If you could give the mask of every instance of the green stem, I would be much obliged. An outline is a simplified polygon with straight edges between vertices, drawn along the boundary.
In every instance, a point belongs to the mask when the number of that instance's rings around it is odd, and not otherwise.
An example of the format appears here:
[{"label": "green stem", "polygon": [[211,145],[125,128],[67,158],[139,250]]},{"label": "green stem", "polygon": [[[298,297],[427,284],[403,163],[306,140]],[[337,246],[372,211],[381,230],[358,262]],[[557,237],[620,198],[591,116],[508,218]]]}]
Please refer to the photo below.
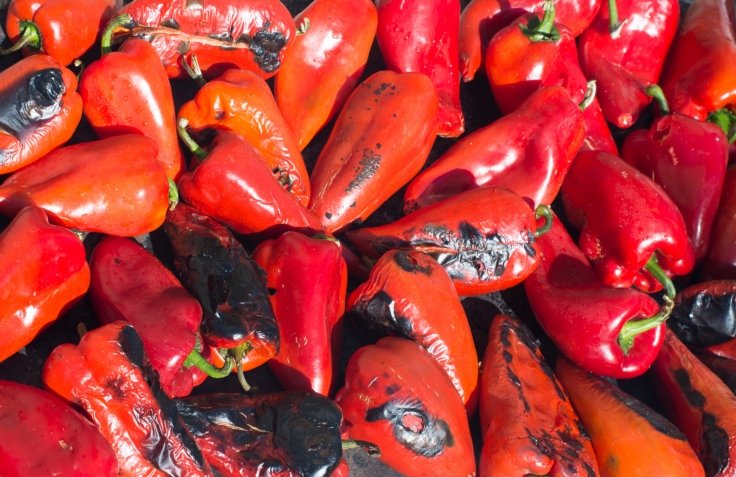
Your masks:
[{"label": "green stem", "polygon": [[713,112],[708,115],[707,121],[719,126],[727,137],[729,144],[736,142],[736,114],[728,108],[723,108]]},{"label": "green stem", "polygon": [[195,156],[200,159],[204,159],[208,154],[208,152],[196,143],[189,134],[187,130],[188,122],[187,118],[182,118],[178,121],[177,128],[178,134],[180,138]]},{"label": "green stem", "polygon": [[651,97],[657,102],[660,109],[665,115],[670,113],[670,109],[665,95],[663,91],[659,85],[655,84],[650,84],[645,90],[646,94]]},{"label": "green stem", "polygon": [[169,206],[169,210],[174,210],[180,199],[178,188],[174,180],[168,177],[169,189],[168,194]]},{"label": "green stem", "polygon": [[660,266],[656,257],[656,252],[649,259],[644,268],[653,275],[656,280],[664,286],[666,298],[672,301],[674,301],[676,294],[676,290],[672,281]]},{"label": "green stem", "polygon": [[380,448],[375,444],[371,442],[362,440],[342,439],[342,447],[343,451],[353,449],[363,449],[366,453],[372,457],[380,457],[381,453]]},{"label": "green stem", "polygon": [[609,14],[609,31],[611,35],[615,37],[619,34],[622,25],[619,19],[617,4],[616,0],[608,0]]},{"label": "green stem", "polygon": [[5,55],[14,53],[22,49],[27,47],[39,50],[41,49],[42,42],[40,32],[37,25],[33,22],[24,20],[19,22],[20,30],[20,35],[18,41],[12,46],[4,50],[0,50],[0,55]]},{"label": "green stem", "polygon": [[187,357],[184,363],[184,367],[196,367],[205,373],[210,377],[218,379],[229,376],[235,364],[234,360],[228,356],[222,368],[218,368],[211,364],[195,347]]},{"label": "green stem", "polygon": [[551,209],[549,205],[542,204],[536,207],[535,212],[535,217],[538,219],[543,217],[545,221],[542,226],[537,228],[534,234],[535,238],[541,236],[548,232],[552,228],[554,216]]},{"label": "green stem", "polygon": [[667,296],[664,296],[664,304],[658,313],[650,317],[635,320],[631,320],[625,323],[618,335],[618,342],[624,354],[628,354],[633,345],[634,340],[638,335],[655,328],[665,322],[669,317],[674,307],[674,301]]},{"label": "green stem", "polygon": [[121,14],[110,22],[101,36],[101,51],[102,55],[106,54],[112,51],[112,37],[115,31],[119,29],[130,29],[134,27],[135,23],[131,15],[127,14]]},{"label": "green stem", "polygon": [[181,63],[182,67],[193,80],[201,87],[205,85],[206,81],[204,77],[196,55],[193,54],[188,56],[182,56]]},{"label": "green stem", "polygon": [[597,84],[595,80],[591,80],[587,82],[586,92],[582,100],[579,105],[579,108],[583,111],[587,109],[591,105],[594,100],[596,96],[597,90]]},{"label": "green stem", "polygon": [[543,8],[543,16],[541,20],[536,16],[531,17],[527,25],[521,24],[519,26],[523,33],[533,42],[554,42],[560,39],[559,31],[555,25],[555,9],[553,0],[545,0]]},{"label": "green stem", "polygon": [[242,360],[245,355],[252,349],[249,343],[245,343],[240,345],[233,350],[234,359],[237,364],[236,371],[237,377],[240,384],[242,388],[245,392],[249,392],[251,389],[251,387],[245,378],[242,365]]}]

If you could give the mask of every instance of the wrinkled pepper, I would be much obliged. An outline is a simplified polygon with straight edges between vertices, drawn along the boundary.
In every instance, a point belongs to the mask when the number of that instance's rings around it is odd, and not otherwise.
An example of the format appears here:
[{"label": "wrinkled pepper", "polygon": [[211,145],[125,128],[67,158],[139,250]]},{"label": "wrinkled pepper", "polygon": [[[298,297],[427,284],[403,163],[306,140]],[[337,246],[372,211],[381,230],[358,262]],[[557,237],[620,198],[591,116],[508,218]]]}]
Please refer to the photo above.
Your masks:
[{"label": "wrinkled pepper", "polygon": [[712,224],[710,241],[705,258],[703,262],[702,273],[708,279],[736,279],[736,220],[733,220],[736,216],[736,166],[730,166],[726,172],[722,192],[718,207]]},{"label": "wrinkled pepper", "polygon": [[82,118],[82,101],[77,91],[77,80],[74,74],[51,57],[44,54],[37,54],[15,62],[0,73],[0,174],[5,174],[21,168],[37,160],[70,139]]},{"label": "wrinkled pepper", "polygon": [[328,139],[320,153],[310,176],[312,192],[309,208],[315,213],[326,231],[332,233],[342,229],[354,222],[364,220],[410,180],[423,166],[433,145],[437,130],[438,99],[436,90],[429,78],[421,73],[396,73],[384,70],[373,74],[359,85],[349,98],[338,116]]},{"label": "wrinkled pepper", "polygon": [[425,254],[414,251],[392,250],[382,255],[372,268],[369,277],[350,294],[347,307],[349,315],[359,318],[365,328],[376,329],[379,333],[401,336],[416,342],[425,348],[445,370],[463,401],[469,414],[473,413],[477,404],[478,360],[469,323],[451,279],[437,261]]},{"label": "wrinkled pepper", "polygon": [[340,323],[345,310],[347,287],[347,267],[339,244],[329,239],[311,238],[296,232],[286,232],[276,239],[261,242],[253,253],[253,259],[265,272],[272,306],[280,334],[280,350],[268,363],[275,376],[286,390],[311,391],[328,396],[333,384],[333,372],[340,354],[341,328]]},{"label": "wrinkled pepper", "polygon": [[460,477],[475,476],[476,467],[468,421],[462,401],[444,370],[422,346],[408,339],[396,337],[384,337],[375,344],[362,347],[351,356],[347,366],[345,384],[334,399],[343,411],[346,432],[350,438],[375,443],[381,451],[380,461],[404,475],[450,475]]},{"label": "wrinkled pepper", "polygon": [[482,362],[480,382],[480,419],[483,444],[479,464],[479,476],[500,476],[543,475],[557,477],[598,476],[598,468],[591,443],[563,388],[543,358],[539,345],[529,329],[520,321],[504,315],[498,315],[493,319],[489,333],[489,339]]},{"label": "wrinkled pepper", "polygon": [[377,12],[375,4],[370,0],[314,0],[294,20],[298,28],[298,33],[293,43],[287,51],[274,83],[274,97],[297,142],[299,150],[303,150],[320,130],[338,113],[357,84],[366,66],[377,28]]},{"label": "wrinkled pepper", "polygon": [[120,468],[120,476],[142,476],[161,477],[173,475],[208,476],[212,474],[192,436],[186,429],[173,401],[160,392],[153,372],[148,364],[140,338],[132,326],[123,322],[115,322],[85,333],[78,345],[63,344],[54,349],[45,362],[42,375],[45,386],[63,398],[86,411],[115,452]]},{"label": "wrinkled pepper", "polygon": [[626,393],[613,384],[579,368],[561,357],[556,364],[556,374],[567,392],[590,438],[601,469],[601,475],[609,477],[651,476],[686,477],[705,477],[703,466],[683,433],[665,418],[634,397]]},{"label": "wrinkled pepper", "polygon": [[88,290],[90,279],[90,271],[86,260],[84,246],[76,235],[61,227],[50,225],[44,212],[36,207],[27,207],[20,211],[0,235],[0,268],[3,272],[0,277],[0,361],[5,360],[31,342],[44,327],[55,320]]},{"label": "wrinkled pepper", "polygon": [[83,231],[96,232],[122,236],[137,236],[153,231],[163,223],[170,201],[170,186],[163,168],[156,160],[157,148],[154,141],[144,136],[129,134],[73,145],[58,149],[12,175],[0,185],[0,213],[12,215],[25,206],[34,205],[43,208],[48,214],[51,222]]}]

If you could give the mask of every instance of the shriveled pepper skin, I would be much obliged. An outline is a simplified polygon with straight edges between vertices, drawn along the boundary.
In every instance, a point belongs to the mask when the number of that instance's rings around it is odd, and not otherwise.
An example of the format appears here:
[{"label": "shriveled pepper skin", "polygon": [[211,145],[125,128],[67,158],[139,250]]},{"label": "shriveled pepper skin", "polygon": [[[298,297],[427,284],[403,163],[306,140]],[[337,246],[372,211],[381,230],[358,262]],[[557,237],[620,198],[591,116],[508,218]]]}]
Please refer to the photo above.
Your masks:
[{"label": "shriveled pepper skin", "polygon": [[0,187],[0,212],[9,216],[28,205],[35,205],[44,209],[49,215],[51,222],[84,231],[97,232],[122,236],[135,236],[147,233],[157,228],[163,223],[169,204],[169,185],[164,169],[156,160],[157,148],[154,141],[144,136],[129,134],[68,146],[56,150],[41,159],[10,176]]},{"label": "shriveled pepper skin", "polygon": [[722,193],[712,226],[710,242],[703,265],[703,274],[706,278],[715,279],[736,279],[736,167],[729,167],[726,171]]},{"label": "shriveled pepper skin", "polygon": [[492,185],[505,187],[532,201],[536,205],[552,203],[558,193],[565,175],[582,144],[584,132],[582,113],[566,89],[560,86],[540,88],[535,92],[514,111],[490,124],[463,137],[444,154],[410,182],[404,195],[404,211],[408,212],[440,201],[458,193],[481,186]]},{"label": "shriveled pepper skin", "polygon": [[317,216],[325,230],[331,233],[342,229],[355,222],[364,220],[410,180],[423,166],[433,145],[437,130],[438,99],[436,90],[429,78],[421,73],[396,73],[384,70],[373,74],[358,86],[348,99],[338,117],[330,135],[319,155],[311,174],[312,194],[309,207]]},{"label": "shriveled pepper skin", "polygon": [[284,51],[293,40],[296,28],[288,9],[279,0],[235,0],[224,2],[217,0],[204,0],[193,2],[189,0],[135,0],[119,10],[132,16],[135,26],[130,30],[131,35],[144,38],[153,45],[165,67],[170,78],[186,77],[187,74],[181,65],[195,54],[205,77],[213,78],[230,67],[252,71],[264,78],[272,77],[280,66]]},{"label": "shriveled pepper skin", "polygon": [[461,400],[445,372],[430,354],[418,344],[405,338],[384,337],[375,344],[362,347],[352,355],[347,365],[345,385],[334,398],[343,411],[348,437],[375,443],[381,451],[381,461],[404,475],[451,475],[459,477],[469,477],[477,474],[467,417]]},{"label": "shriveled pepper skin", "polygon": [[0,174],[6,174],[32,163],[70,139],[82,117],[82,99],[76,91],[77,80],[74,74],[51,57],[44,54],[37,54],[15,62],[0,73]]},{"label": "shriveled pepper skin", "polygon": [[542,356],[538,343],[530,331],[522,322],[504,315],[497,315],[491,325],[488,344],[483,358],[480,385],[480,415],[483,444],[479,465],[479,476],[514,477],[524,475],[543,475],[557,477],[599,476],[595,455],[591,443],[564,390]]},{"label": "shriveled pepper skin", "polygon": [[736,280],[713,280],[711,281],[702,281],[679,291],[675,299],[674,306],[669,322],[669,327],[686,345],[712,353],[736,359],[736,355],[731,354],[727,350],[736,350],[736,346],[733,342],[736,338]]},{"label": "shriveled pepper skin", "polygon": [[708,477],[733,477],[736,473],[736,397],[723,381],[694,356],[672,333],[668,331],[664,346],[653,367],[656,388],[668,417],[685,435],[701,461]]},{"label": "shriveled pepper skin", "polygon": [[477,404],[478,360],[468,320],[452,281],[442,267],[431,256],[415,251],[391,250],[382,255],[373,267],[367,280],[359,286],[350,294],[347,307],[350,314],[359,317],[363,325],[383,333],[401,336],[412,340],[423,346],[445,370],[462,399],[469,414],[473,413]]},{"label": "shriveled pepper skin", "polygon": [[656,475],[676,477],[705,477],[703,466],[684,435],[672,423],[637,399],[621,390],[615,385],[577,367],[563,358],[559,358],[556,365],[556,372],[589,435],[600,466],[600,475],[607,477],[646,477]]},{"label": "shriveled pepper skin", "polygon": [[377,23],[377,12],[375,4],[370,0],[314,0],[294,20],[297,26],[307,30],[298,35],[287,51],[280,69],[274,80],[274,97],[298,144],[299,150],[303,150],[320,130],[338,113],[352,91],[358,83],[365,68],[376,33]]},{"label": "shriveled pepper skin", "polygon": [[87,291],[90,280],[90,271],[86,260],[84,247],[79,239],[71,232],[61,227],[50,225],[44,212],[36,207],[28,207],[21,210],[0,236],[0,284],[0,361],[4,360],[29,344],[42,329],[54,320]]},{"label": "shriveled pepper skin", "polygon": [[48,476],[113,477],[118,476],[118,462],[110,445],[94,425],[65,401],[47,391],[24,384],[10,381],[0,381],[0,474],[7,476],[23,476],[44,475]]},{"label": "shriveled pepper skin", "polygon": [[523,197],[507,189],[491,186],[487,186],[467,191],[413,212],[389,224],[346,232],[349,240],[363,253],[372,257],[376,257],[391,249],[415,250],[433,255],[445,269],[453,280],[456,289],[460,295],[479,295],[512,287],[522,282],[536,267],[540,258],[534,236],[536,225],[534,212]]}]

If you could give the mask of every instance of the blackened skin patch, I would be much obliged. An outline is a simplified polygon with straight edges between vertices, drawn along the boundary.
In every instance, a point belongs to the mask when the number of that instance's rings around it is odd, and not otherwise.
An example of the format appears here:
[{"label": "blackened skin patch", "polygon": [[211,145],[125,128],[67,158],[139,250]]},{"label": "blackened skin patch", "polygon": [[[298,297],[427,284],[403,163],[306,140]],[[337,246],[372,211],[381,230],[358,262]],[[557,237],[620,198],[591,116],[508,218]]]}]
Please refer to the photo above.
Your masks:
[{"label": "blackened skin patch", "polygon": [[371,179],[379,170],[382,158],[381,155],[367,148],[363,150],[361,159],[359,160],[358,165],[354,170],[355,176],[353,180],[347,185],[346,193],[351,193],[360,188],[363,184]]},{"label": "blackened skin patch", "polygon": [[686,441],[686,436],[668,420],[658,413],[653,410],[637,399],[621,390],[616,385],[611,385],[610,389],[612,396],[627,408],[646,420],[655,430],[671,438],[682,441]]},{"label": "blackened skin patch", "polygon": [[390,422],[394,435],[398,442],[417,455],[429,458],[439,455],[447,448],[454,446],[454,438],[446,422],[428,414],[421,403],[417,401],[407,401],[390,400],[381,406],[369,409],[366,414],[366,422],[374,422],[385,420]]},{"label": "blackened skin patch", "polygon": [[397,251],[393,257],[394,262],[403,270],[410,273],[420,273],[427,276],[431,275],[432,271],[430,267],[424,267],[420,266],[418,262],[406,251]]},{"label": "blackened skin patch", "polygon": [[259,30],[253,37],[241,37],[240,40],[246,42],[254,57],[256,64],[264,71],[270,73],[274,72],[281,66],[280,54],[287,42],[286,38],[282,32],[268,30],[268,24],[266,24],[263,29]]},{"label": "blackened skin patch", "polygon": [[415,335],[411,321],[403,316],[397,316],[393,308],[394,301],[392,297],[384,291],[380,291],[368,300],[362,300],[356,303],[353,312],[359,316],[364,324],[366,324],[372,329],[406,337],[409,339],[414,339]]},{"label": "blackened skin patch", "polygon": [[61,110],[63,96],[66,90],[61,71],[55,67],[36,71],[28,76],[18,79],[13,83],[6,86],[0,93],[0,128],[5,132],[21,140],[40,124],[53,117]]},{"label": "blackened skin patch", "polygon": [[736,282],[715,281],[710,282],[686,289],[678,295],[676,303],[668,322],[670,327],[683,342],[692,346],[707,346],[722,343],[736,337]]}]

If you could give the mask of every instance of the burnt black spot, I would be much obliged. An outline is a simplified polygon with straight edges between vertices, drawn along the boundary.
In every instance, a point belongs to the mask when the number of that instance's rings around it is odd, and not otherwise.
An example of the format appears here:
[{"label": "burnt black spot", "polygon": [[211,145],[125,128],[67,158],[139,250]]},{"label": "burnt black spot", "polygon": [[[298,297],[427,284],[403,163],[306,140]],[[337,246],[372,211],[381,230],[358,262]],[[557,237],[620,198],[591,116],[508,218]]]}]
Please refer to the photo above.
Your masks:
[{"label": "burnt black spot", "polygon": [[386,387],[386,394],[390,396],[394,394],[400,390],[400,386],[396,384],[392,384],[392,385]]},{"label": "burnt black spot", "polygon": [[381,164],[382,156],[367,148],[364,149],[361,157],[355,170],[355,178],[347,185],[346,193],[351,193],[360,188],[363,184],[371,179],[378,171]]},{"label": "burnt black spot", "polygon": [[432,269],[428,266],[420,266],[416,259],[411,256],[409,252],[405,251],[397,251],[393,256],[394,262],[404,271],[412,273],[420,273],[429,277],[432,273]]},{"label": "burnt black spot", "polygon": [[671,328],[683,342],[692,346],[707,346],[725,342],[736,337],[736,281],[715,281],[696,285],[682,291],[677,297],[676,303],[668,322]]},{"label": "burnt black spot", "polygon": [[702,393],[695,389],[694,389],[690,380],[688,372],[684,369],[680,368],[674,371],[673,376],[678,386],[684,394],[689,404],[702,411],[705,404],[705,398]]},{"label": "burnt black spot", "polygon": [[384,82],[379,85],[374,91],[374,95],[379,95],[383,94],[387,91],[392,91],[396,89],[396,86],[393,84]]},{"label": "burnt black spot", "polygon": [[578,432],[583,438],[589,441],[590,440],[590,436],[588,435],[587,431],[582,423],[583,422],[576,418],[575,422]]},{"label": "burnt black spot", "polygon": [[508,364],[510,364],[511,363],[513,359],[513,355],[509,352],[510,351],[504,350],[502,354],[504,361]]},{"label": "burnt black spot", "polygon": [[563,444],[563,451],[566,456],[572,459],[578,459],[584,447],[584,443],[575,437],[573,436],[571,427],[566,426],[563,430],[558,430],[557,433],[560,440]]},{"label": "burnt black spot", "polygon": [[524,394],[522,383],[518,376],[514,373],[510,366],[507,366],[506,371],[507,377],[509,380],[517,390],[518,394],[518,398],[522,403],[526,412],[529,412],[531,409],[529,404]]},{"label": "burnt black spot", "polygon": [[180,26],[178,22],[173,18],[167,18],[169,19],[165,19],[161,22],[161,26],[168,28],[179,30]]},{"label": "burnt black spot", "polygon": [[376,149],[381,149],[382,145],[381,143],[376,143]]},{"label": "burnt black spot", "polygon": [[586,476],[589,477],[597,477],[598,475],[596,472],[588,462],[584,462],[583,465],[586,472]]},{"label": "burnt black spot", "polygon": [[373,330],[378,330],[382,332],[406,337],[413,340],[416,337],[411,320],[396,314],[394,308],[394,300],[389,294],[382,290],[367,300],[362,300],[356,303],[353,309],[353,313],[360,317],[364,324]]},{"label": "burnt black spot", "polygon": [[142,368],[144,364],[144,353],[142,340],[138,334],[132,326],[127,325],[121,328],[118,338],[120,344],[121,350],[129,361],[138,368]]},{"label": "burnt black spot", "polygon": [[274,288],[270,287],[267,288],[267,293],[271,296],[275,295],[277,292],[278,291]]},{"label": "burnt black spot", "polygon": [[229,32],[222,32],[218,33],[214,33],[209,35],[210,38],[220,41],[228,42],[232,42],[234,40],[233,39]]},{"label": "burnt black spot", "polygon": [[113,377],[104,383],[104,387],[107,391],[111,393],[114,398],[120,401],[126,400],[127,393],[125,388],[127,381],[123,376],[118,375]]},{"label": "burnt black spot", "polygon": [[15,79],[13,83],[4,85],[0,93],[0,130],[21,140],[31,133],[41,124],[54,117],[61,111],[63,96],[66,90],[61,71],[55,68],[49,68],[31,72],[28,76]]},{"label": "burnt black spot", "polygon": [[610,388],[612,396],[616,398],[619,402],[644,419],[657,431],[671,438],[683,441],[686,441],[686,438],[672,423],[637,399],[621,390],[617,386],[611,385]]},{"label": "burnt black spot", "polygon": [[354,208],[358,205],[357,204],[355,201],[350,204],[350,208]]},{"label": "burnt black spot", "polygon": [[543,431],[538,435],[536,435],[527,428],[525,428],[528,438],[533,445],[544,455],[548,457],[554,458],[557,454],[553,441],[550,435]]},{"label": "burnt black spot", "polygon": [[262,70],[269,73],[275,72],[280,66],[281,62],[280,55],[287,42],[287,40],[283,33],[279,31],[268,31],[268,25],[266,25],[251,38],[245,38],[241,37],[240,41],[245,41],[253,54],[255,61]]},{"label": "burnt black spot", "polygon": [[333,214],[328,212],[325,213],[325,218],[330,219],[332,218]]}]

